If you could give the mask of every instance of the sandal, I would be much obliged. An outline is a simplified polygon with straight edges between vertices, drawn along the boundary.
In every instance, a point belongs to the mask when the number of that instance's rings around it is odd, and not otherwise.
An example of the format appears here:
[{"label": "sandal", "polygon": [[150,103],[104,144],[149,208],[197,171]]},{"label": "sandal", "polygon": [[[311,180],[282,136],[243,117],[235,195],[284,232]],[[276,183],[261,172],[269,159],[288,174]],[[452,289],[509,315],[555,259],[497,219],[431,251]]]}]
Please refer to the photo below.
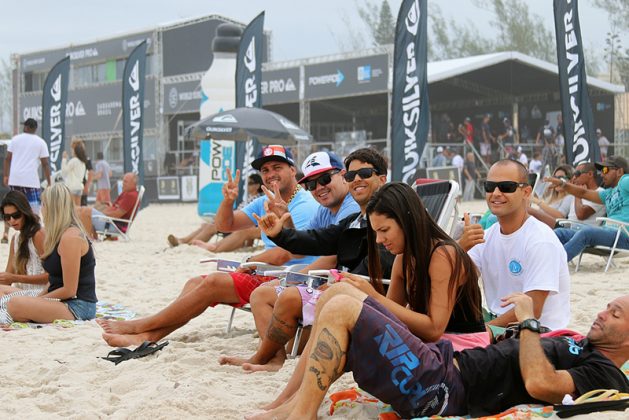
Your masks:
[{"label": "sandal", "polygon": [[554,409],[557,413],[558,417],[563,418],[570,417],[575,415],[584,414],[601,411],[623,411],[629,407],[629,394],[621,393],[616,390],[612,390],[599,389],[587,392],[575,400],[575,404],[571,405],[555,405]]},{"label": "sandal", "polygon": [[166,341],[159,344],[155,342],[146,341],[133,350],[126,348],[120,348],[110,351],[106,357],[101,357],[102,359],[110,361],[116,365],[126,360],[141,358],[156,352],[164,348],[170,342]]}]

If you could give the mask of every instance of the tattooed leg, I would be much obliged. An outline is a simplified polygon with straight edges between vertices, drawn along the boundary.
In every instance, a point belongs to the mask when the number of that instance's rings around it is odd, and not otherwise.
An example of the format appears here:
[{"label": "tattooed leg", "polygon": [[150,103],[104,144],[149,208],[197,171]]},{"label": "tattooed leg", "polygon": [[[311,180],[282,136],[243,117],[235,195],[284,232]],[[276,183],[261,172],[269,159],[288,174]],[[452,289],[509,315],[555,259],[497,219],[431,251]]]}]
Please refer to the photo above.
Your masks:
[{"label": "tattooed leg", "polygon": [[[329,300],[321,310],[317,321],[316,330],[312,333],[313,344],[308,356],[305,374],[301,385],[295,397],[295,404],[288,418],[316,418],[317,411],[331,384],[342,375],[346,360],[346,353],[348,349],[350,332],[355,324],[362,309],[362,302],[355,298],[347,296],[335,296]],[[302,358],[307,356],[302,354]]]}]

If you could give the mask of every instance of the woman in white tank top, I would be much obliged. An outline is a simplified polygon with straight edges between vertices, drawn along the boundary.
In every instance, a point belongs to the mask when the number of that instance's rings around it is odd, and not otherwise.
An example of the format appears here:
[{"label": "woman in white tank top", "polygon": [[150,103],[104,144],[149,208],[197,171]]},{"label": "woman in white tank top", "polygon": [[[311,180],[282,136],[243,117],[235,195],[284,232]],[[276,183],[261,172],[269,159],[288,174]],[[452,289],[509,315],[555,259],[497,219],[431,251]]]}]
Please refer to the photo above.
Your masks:
[{"label": "woman in white tank top", "polygon": [[25,195],[17,191],[9,191],[0,205],[4,221],[17,231],[11,241],[9,256],[5,271],[0,273],[0,296],[23,290],[28,290],[38,294],[45,290],[48,284],[48,275],[44,270],[39,256],[43,249],[44,233],[39,221],[39,217],[33,213]]}]

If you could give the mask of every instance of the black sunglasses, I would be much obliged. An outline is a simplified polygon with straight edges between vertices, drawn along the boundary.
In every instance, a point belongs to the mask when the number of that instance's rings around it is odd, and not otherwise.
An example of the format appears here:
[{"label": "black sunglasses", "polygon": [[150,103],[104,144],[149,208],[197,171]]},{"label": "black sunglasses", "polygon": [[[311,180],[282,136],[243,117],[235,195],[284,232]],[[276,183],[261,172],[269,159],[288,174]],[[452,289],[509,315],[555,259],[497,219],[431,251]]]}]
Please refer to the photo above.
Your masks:
[{"label": "black sunglasses", "polygon": [[340,171],[336,170],[335,171],[331,171],[322,175],[316,179],[312,180],[305,181],[303,182],[304,188],[308,191],[313,191],[317,188],[317,183],[322,186],[328,185],[332,180],[332,176],[338,173]]},{"label": "black sunglasses", "polygon": [[362,180],[367,179],[373,176],[374,174],[379,175],[379,171],[377,169],[373,168],[361,168],[361,169],[354,171],[349,171],[344,174],[344,177],[347,182],[353,182],[357,174]]},{"label": "black sunglasses", "polygon": [[503,181],[499,182],[489,181],[484,181],[484,188],[486,193],[491,193],[495,191],[496,187],[503,193],[512,193],[516,191],[518,187],[525,187],[529,185],[528,183],[520,183],[513,181]]},{"label": "black sunglasses", "polygon": [[15,220],[19,220],[22,216],[22,214],[20,211],[16,211],[16,212],[10,214],[4,213],[3,216],[4,221],[8,221],[7,222],[11,219]]}]

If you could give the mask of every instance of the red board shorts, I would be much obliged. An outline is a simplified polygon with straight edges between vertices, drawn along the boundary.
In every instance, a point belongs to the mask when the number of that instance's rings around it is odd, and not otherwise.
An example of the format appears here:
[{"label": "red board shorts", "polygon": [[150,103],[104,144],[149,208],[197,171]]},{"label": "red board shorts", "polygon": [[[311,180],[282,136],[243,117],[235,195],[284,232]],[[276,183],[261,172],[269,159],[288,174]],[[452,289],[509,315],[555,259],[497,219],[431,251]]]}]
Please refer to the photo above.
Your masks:
[{"label": "red board shorts", "polygon": [[[254,275],[254,274],[235,272],[230,273],[226,273],[232,278],[236,292],[240,301],[229,305],[237,308],[241,307],[249,303],[251,294],[257,287],[264,283],[274,279],[274,277]],[[213,307],[221,302],[216,303],[211,305]]]}]

